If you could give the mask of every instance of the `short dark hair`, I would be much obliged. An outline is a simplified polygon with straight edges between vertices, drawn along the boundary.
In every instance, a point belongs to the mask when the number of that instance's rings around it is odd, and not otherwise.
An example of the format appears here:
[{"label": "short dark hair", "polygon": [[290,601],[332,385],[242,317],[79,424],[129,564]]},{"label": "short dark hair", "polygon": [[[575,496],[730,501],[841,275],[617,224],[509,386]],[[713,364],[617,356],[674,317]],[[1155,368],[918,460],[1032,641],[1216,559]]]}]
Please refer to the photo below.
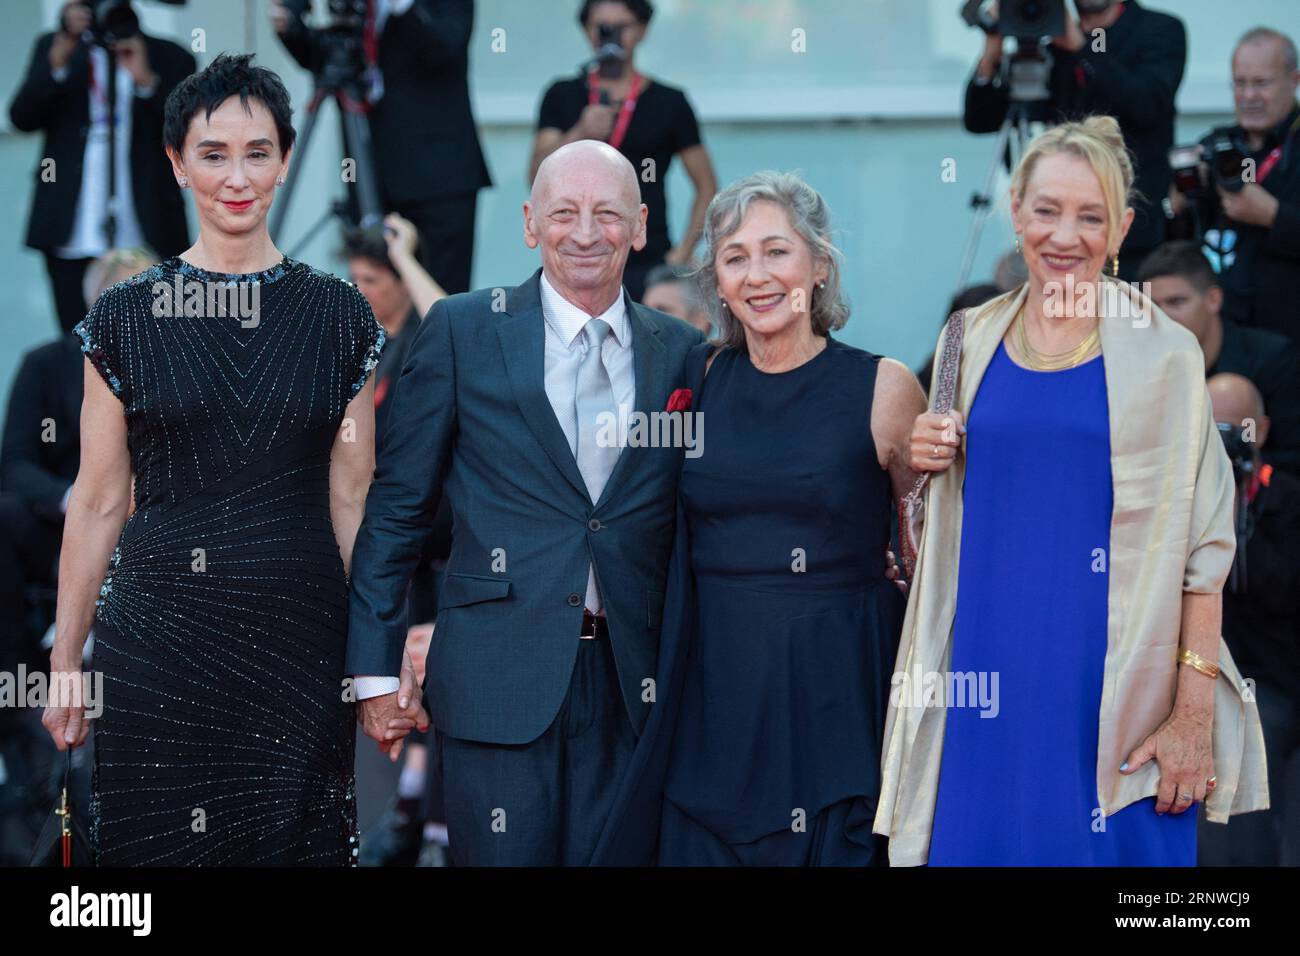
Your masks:
[{"label": "short dark hair", "polygon": [[585,29],[588,24],[593,8],[600,3],[607,2],[622,3],[633,15],[642,26],[648,25],[654,13],[654,9],[650,0],[584,0],[578,15],[579,22]]},{"label": "short dark hair", "polygon": [[653,267],[647,272],[643,285],[643,290],[648,290],[657,284],[670,283],[680,287],[687,306],[693,311],[707,311],[708,307],[702,296],[696,277],[696,270],[688,266],[664,262]]},{"label": "short dark hair", "polygon": [[1142,262],[1137,277],[1139,281],[1146,282],[1157,278],[1175,276],[1183,278],[1201,294],[1218,284],[1218,278],[1211,265],[1197,243],[1187,240],[1175,240],[1164,243],[1151,252]]},{"label": "short dark hair", "polygon": [[250,98],[259,100],[271,114],[276,126],[281,153],[285,154],[293,147],[296,134],[292,124],[292,111],[289,94],[277,74],[266,68],[251,65],[253,54],[232,54],[222,53],[203,70],[184,78],[170,93],[165,102],[163,136],[164,144],[181,153],[191,121],[203,109],[206,118],[230,97],[238,95],[246,110]]},{"label": "short dark hair", "polygon": [[349,227],[343,231],[341,255],[343,259],[365,258],[385,267],[400,279],[400,275],[389,257],[387,243],[380,228],[371,228]]}]

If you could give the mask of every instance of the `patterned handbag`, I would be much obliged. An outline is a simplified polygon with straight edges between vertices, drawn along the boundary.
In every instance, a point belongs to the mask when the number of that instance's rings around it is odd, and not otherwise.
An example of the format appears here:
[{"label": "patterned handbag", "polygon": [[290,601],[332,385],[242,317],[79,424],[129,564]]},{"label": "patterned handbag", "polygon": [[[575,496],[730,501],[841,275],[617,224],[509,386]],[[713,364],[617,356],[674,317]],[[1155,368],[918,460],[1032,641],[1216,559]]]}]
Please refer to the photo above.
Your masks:
[{"label": "patterned handbag", "polygon": [[[924,522],[927,490],[931,472],[925,472],[918,476],[912,489],[898,504],[899,534],[900,548],[906,579],[911,580],[914,575]],[[940,413],[951,410],[954,399],[964,332],[965,310],[959,310],[951,315],[945,327],[940,362],[930,411]]]}]

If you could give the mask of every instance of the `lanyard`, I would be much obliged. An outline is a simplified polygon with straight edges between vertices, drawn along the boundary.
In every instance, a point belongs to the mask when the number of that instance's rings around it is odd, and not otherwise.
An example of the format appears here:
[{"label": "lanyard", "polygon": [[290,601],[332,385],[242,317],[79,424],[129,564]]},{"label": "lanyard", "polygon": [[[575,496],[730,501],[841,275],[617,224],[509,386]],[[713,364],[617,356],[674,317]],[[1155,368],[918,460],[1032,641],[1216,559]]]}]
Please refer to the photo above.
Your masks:
[{"label": "lanyard", "polygon": [[[620,147],[624,139],[636,108],[639,95],[642,90],[643,82],[640,74],[633,72],[631,84],[628,95],[623,101],[617,120],[607,142],[616,149]],[[593,69],[588,72],[588,105],[596,105],[599,101],[599,92],[597,88],[597,71]]]},{"label": "lanyard", "polygon": [[1251,485],[1246,494],[1246,499],[1248,506],[1253,503],[1261,487],[1269,487],[1273,469],[1271,464],[1264,464],[1258,473],[1253,476]]},{"label": "lanyard", "polygon": [[1297,117],[1282,140],[1268,155],[1260,164],[1256,178],[1256,183],[1262,183],[1280,160],[1282,155],[1284,146],[1288,143],[1300,126],[1300,117]]}]

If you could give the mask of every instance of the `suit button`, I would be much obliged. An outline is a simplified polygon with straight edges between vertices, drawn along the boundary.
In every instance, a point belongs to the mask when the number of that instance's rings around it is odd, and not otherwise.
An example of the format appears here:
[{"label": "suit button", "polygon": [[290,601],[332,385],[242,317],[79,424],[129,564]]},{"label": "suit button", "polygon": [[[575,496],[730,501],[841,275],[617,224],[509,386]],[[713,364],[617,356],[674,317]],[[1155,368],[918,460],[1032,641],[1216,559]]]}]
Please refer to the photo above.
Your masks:
[{"label": "suit button", "polygon": [[574,592],[569,594],[567,600],[568,606],[577,607],[583,603],[583,596],[575,592]]},{"label": "suit button", "polygon": [[599,519],[593,517],[588,521],[587,526],[590,531],[595,532],[601,530],[603,526]]}]

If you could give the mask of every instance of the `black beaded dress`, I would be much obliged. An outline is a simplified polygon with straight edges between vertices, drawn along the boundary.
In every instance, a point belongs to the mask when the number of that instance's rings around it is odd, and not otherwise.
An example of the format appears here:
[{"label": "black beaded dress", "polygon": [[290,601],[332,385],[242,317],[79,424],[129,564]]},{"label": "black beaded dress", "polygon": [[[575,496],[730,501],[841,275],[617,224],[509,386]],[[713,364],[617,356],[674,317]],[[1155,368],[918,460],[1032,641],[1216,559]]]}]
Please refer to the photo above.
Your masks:
[{"label": "black beaded dress", "polygon": [[354,705],[344,681],[348,587],[329,509],[330,455],[347,407],[376,364],[386,336],[356,286],[287,257],[270,270],[246,274],[211,273],[174,257],[106,290],[76,329],[84,351],[124,407],[134,477],[134,507],[115,549],[97,601],[93,670],[103,675],[103,710],[95,720],[90,834],[98,865],[351,865],[356,861],[357,833],[354,787]]}]

